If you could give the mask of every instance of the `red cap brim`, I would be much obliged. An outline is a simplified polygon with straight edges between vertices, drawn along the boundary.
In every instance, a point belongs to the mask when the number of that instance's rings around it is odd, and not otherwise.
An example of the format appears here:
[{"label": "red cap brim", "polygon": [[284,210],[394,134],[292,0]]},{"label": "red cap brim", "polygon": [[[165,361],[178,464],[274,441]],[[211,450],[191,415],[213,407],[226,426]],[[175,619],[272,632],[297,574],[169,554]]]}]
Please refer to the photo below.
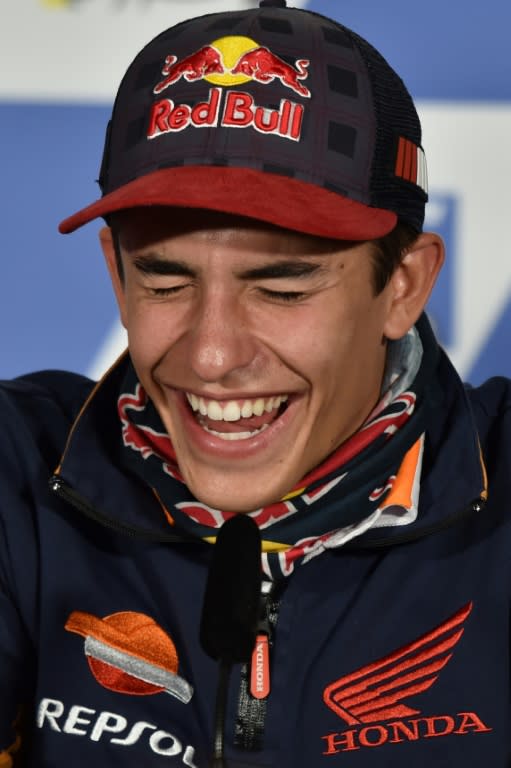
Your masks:
[{"label": "red cap brim", "polygon": [[392,230],[397,222],[397,215],[391,211],[368,206],[316,185],[280,175],[243,168],[208,166],[181,166],[154,171],[122,186],[62,221],[59,227],[60,233],[67,234],[98,217],[104,217],[117,211],[144,206],[171,206],[207,209],[249,217],[292,230],[327,238],[350,240],[370,240],[383,236]]}]

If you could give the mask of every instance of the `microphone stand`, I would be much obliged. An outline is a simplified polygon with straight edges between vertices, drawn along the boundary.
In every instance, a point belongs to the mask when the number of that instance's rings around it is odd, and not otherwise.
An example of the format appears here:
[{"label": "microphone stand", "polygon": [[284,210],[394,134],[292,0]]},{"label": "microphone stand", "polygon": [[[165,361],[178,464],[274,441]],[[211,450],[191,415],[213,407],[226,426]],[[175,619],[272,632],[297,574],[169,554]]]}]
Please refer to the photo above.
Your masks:
[{"label": "microphone stand", "polygon": [[203,650],[213,659],[219,662],[219,674],[215,706],[213,752],[209,768],[226,768],[224,757],[224,736],[230,674],[233,663],[246,663],[250,661],[255,642],[259,615],[262,576],[261,565],[261,536],[257,525],[248,515],[234,515],[223,524],[218,533],[209,570],[202,610],[200,633],[200,639]]},{"label": "microphone stand", "polygon": [[228,694],[228,688],[232,666],[230,662],[224,660],[220,660],[219,667],[219,675],[215,707],[214,730],[213,755],[210,764],[210,768],[225,768],[224,757],[224,748],[225,724]]}]

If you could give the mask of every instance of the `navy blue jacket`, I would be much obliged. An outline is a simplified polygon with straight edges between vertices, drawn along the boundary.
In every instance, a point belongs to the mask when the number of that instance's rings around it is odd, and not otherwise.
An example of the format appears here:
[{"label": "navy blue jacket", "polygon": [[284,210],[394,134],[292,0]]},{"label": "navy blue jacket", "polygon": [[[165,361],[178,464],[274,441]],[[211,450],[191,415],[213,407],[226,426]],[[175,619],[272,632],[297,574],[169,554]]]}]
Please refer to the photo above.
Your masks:
[{"label": "navy blue jacket", "polygon": [[[478,766],[511,766],[510,591],[511,587],[511,382],[495,378],[479,389],[465,389],[443,353],[437,370],[443,397],[428,426],[418,520],[409,526],[374,530],[300,567],[268,597],[268,624],[271,635],[271,694],[256,700],[247,691],[247,670],[239,664],[232,669],[224,736],[229,767],[270,766],[281,768]],[[199,627],[203,595],[212,547],[183,537],[169,525],[153,492],[120,466],[121,437],[115,405],[120,376],[115,367],[83,406],[93,384],[69,373],[37,373],[0,386],[0,752],[15,741],[13,722],[20,714],[23,765],[31,767],[208,766],[211,752],[218,667],[200,648]],[[480,446],[488,475],[488,500],[481,499]]]}]

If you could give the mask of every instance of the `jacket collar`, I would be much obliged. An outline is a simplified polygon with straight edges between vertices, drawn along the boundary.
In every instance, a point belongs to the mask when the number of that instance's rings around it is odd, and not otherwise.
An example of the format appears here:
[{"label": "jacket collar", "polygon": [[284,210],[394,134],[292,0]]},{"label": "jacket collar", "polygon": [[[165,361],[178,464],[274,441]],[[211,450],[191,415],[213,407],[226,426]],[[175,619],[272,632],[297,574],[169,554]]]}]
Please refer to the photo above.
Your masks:
[{"label": "jacket collar", "polygon": [[[117,399],[131,358],[125,352],[93,389],[72,426],[62,458],[55,475],[83,501],[81,508],[89,507],[99,521],[134,535],[165,540],[180,538],[170,526],[162,506],[152,489],[140,480],[125,466],[120,423],[117,411]],[[486,479],[478,437],[465,389],[446,355],[439,349],[427,320],[424,315],[417,324],[424,348],[434,360],[434,374],[426,392],[429,403],[429,415],[425,443],[418,519],[406,528],[406,537],[421,537],[437,527],[448,524],[448,517],[457,515],[476,500],[486,496]],[[403,528],[386,527],[371,530],[360,539],[361,544],[375,541],[388,542],[403,536]]]}]

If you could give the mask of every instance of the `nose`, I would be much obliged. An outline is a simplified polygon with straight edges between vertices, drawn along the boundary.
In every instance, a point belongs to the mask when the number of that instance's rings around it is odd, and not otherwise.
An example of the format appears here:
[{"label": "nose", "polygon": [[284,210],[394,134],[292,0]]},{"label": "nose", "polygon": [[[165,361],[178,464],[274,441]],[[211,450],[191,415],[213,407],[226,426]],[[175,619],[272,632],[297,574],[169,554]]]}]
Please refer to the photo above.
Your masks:
[{"label": "nose", "polygon": [[197,377],[203,382],[213,383],[232,384],[248,375],[256,364],[259,352],[256,338],[250,326],[248,313],[240,297],[221,290],[211,290],[205,292],[195,311],[186,342],[188,363]]}]

